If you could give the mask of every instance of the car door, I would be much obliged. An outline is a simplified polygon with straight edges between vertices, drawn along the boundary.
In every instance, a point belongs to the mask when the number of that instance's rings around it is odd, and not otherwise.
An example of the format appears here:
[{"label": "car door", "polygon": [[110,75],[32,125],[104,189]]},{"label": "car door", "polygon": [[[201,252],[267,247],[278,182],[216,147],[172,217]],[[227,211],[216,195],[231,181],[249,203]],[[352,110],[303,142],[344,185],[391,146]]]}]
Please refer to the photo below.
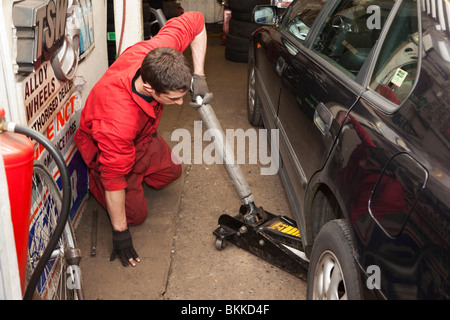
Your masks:
[{"label": "car door", "polygon": [[[367,284],[369,288],[379,287],[387,299],[448,299],[450,286],[449,273],[450,268],[449,231],[450,212],[449,185],[450,124],[448,90],[449,81],[448,36],[438,23],[447,23],[445,7],[436,7],[436,13],[428,11],[425,2],[417,4],[415,0],[402,0],[391,15],[392,21],[380,46],[378,54],[374,56],[373,72],[367,77],[368,89],[351,111],[352,118],[356,118],[372,142],[372,146],[363,146],[364,152],[346,162],[354,164],[342,168],[339,188],[345,191],[344,201],[349,203],[349,214],[359,252],[359,264],[362,270],[367,270],[367,279],[379,281]],[[339,138],[342,144],[346,144],[353,122]],[[371,279],[369,269],[374,267],[379,270],[378,279]]]},{"label": "car door", "polygon": [[275,120],[277,112],[279,94],[281,85],[281,74],[278,70],[276,65],[280,55],[280,47],[276,45],[278,37],[276,32],[272,29],[268,28],[264,28],[258,32],[255,40],[257,48],[255,51],[255,68],[256,72],[255,91],[259,93],[258,96],[262,110],[262,118],[264,125],[267,129],[275,129]]},{"label": "car door", "polygon": [[337,136],[342,121],[349,110],[359,98],[364,89],[360,84],[361,69],[377,40],[389,9],[384,7],[380,14],[380,26],[376,29],[369,29],[367,22],[370,15],[367,10],[368,5],[366,0],[339,0],[328,3],[303,43],[292,36],[290,24],[284,25],[282,44],[290,54],[285,60],[277,117],[277,126],[280,131],[280,151],[284,176],[288,182],[294,194],[294,206],[298,208],[296,214],[297,221],[303,221],[301,210],[304,204],[305,192],[311,177],[322,168]]},{"label": "car door", "polygon": [[[256,35],[254,42],[257,47],[255,51],[255,59],[257,74],[256,91],[260,93],[259,97],[263,110],[262,114],[265,127],[268,129],[276,129],[276,120],[280,95],[281,84],[281,80],[286,63],[291,57],[290,48],[283,44],[284,40],[279,28],[262,28]],[[284,21],[288,21],[284,24],[290,23],[291,29],[289,36],[301,42],[305,40],[307,34],[310,28],[326,1],[308,0],[297,0],[292,3],[285,15]],[[308,15],[308,24],[303,23],[298,19],[303,15]]]}]

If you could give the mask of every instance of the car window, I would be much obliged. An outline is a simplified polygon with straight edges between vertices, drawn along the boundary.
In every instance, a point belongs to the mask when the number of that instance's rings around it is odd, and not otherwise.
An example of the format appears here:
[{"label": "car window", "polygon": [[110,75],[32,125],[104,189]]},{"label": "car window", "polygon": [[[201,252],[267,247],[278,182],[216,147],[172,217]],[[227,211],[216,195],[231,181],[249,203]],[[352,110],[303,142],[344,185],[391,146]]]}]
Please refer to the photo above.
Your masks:
[{"label": "car window", "polygon": [[412,89],[416,78],[418,65],[418,27],[417,6],[416,1],[409,0],[402,3],[390,28],[379,55],[377,61],[369,86],[373,90],[392,102],[399,105],[408,96]]},{"label": "car window", "polygon": [[317,53],[346,74],[354,80],[369,54],[378,39],[385,22],[395,2],[381,0],[377,1],[357,0],[338,0],[326,20],[313,44],[312,49]]},{"label": "car window", "polygon": [[327,1],[307,0],[298,0],[300,1],[293,2],[290,6],[290,13],[288,18],[286,22],[283,22],[283,28],[299,40],[304,41],[306,38],[312,25],[317,17],[320,11]]}]

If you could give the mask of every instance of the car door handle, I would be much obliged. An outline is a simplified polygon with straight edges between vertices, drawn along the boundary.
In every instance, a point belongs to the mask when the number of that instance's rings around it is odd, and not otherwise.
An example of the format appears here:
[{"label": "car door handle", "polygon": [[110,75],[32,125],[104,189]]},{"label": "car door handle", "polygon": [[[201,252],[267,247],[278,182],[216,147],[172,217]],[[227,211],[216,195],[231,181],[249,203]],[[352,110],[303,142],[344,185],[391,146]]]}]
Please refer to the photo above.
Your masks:
[{"label": "car door handle", "polygon": [[329,132],[333,120],[333,116],[330,110],[321,102],[317,105],[314,115],[314,122],[319,129],[321,131],[323,135],[325,135]]},{"label": "car door handle", "polygon": [[285,60],[280,56],[277,61],[276,66],[276,73],[280,76],[282,76],[284,70],[285,64]]}]

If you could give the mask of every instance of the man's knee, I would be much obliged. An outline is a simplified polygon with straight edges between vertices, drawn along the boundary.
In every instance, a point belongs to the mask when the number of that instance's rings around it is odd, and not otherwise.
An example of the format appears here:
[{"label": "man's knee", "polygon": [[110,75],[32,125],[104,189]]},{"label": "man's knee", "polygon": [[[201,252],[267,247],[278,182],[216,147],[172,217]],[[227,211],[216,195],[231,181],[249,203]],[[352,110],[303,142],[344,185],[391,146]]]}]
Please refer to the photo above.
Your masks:
[{"label": "man's knee", "polygon": [[147,218],[148,212],[144,212],[146,213],[134,214],[130,214],[130,216],[127,212],[127,221],[128,225],[132,226],[136,226],[142,224],[145,220]]},{"label": "man's knee", "polygon": [[148,216],[148,212],[147,205],[138,206],[132,205],[134,206],[129,206],[127,203],[126,208],[126,213],[127,223],[131,226],[136,226],[142,224]]},{"label": "man's knee", "polygon": [[182,164],[172,164],[171,166],[154,173],[145,176],[144,181],[146,184],[156,189],[159,189],[165,186],[170,184],[175,181],[181,176],[182,172]]},{"label": "man's knee", "polygon": [[182,173],[182,165],[180,164],[174,164],[173,169],[173,181],[177,180],[181,175]]},{"label": "man's knee", "polygon": [[182,173],[182,165],[180,164],[173,164],[169,169],[165,171],[163,175],[167,185],[177,180],[178,180]]},{"label": "man's knee", "polygon": [[126,190],[125,209],[126,213],[127,223],[132,226],[138,225],[143,223],[147,217],[148,213],[147,203],[144,192],[142,184],[142,177],[135,179],[130,179],[128,187]]}]

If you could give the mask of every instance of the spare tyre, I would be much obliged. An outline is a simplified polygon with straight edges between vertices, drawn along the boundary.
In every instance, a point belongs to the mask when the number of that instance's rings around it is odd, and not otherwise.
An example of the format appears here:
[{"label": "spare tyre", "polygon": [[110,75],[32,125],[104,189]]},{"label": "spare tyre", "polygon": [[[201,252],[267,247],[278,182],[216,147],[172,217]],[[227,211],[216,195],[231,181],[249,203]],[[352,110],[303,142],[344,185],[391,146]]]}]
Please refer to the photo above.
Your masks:
[{"label": "spare tyre", "polygon": [[249,50],[249,39],[229,34],[227,34],[226,39],[226,47],[234,50],[244,52],[248,52]]},{"label": "spare tyre", "polygon": [[245,38],[250,39],[253,32],[260,26],[254,23],[250,22],[242,21],[235,19],[234,18],[232,13],[232,17],[229,22],[229,33],[235,36],[241,37]]},{"label": "spare tyre", "polygon": [[232,11],[251,12],[252,12],[255,6],[257,5],[270,4],[270,0],[228,0],[228,6]]},{"label": "spare tyre", "polygon": [[232,35],[227,33],[226,38],[225,58],[230,61],[235,62],[247,62],[248,58],[249,46],[249,39]]}]

